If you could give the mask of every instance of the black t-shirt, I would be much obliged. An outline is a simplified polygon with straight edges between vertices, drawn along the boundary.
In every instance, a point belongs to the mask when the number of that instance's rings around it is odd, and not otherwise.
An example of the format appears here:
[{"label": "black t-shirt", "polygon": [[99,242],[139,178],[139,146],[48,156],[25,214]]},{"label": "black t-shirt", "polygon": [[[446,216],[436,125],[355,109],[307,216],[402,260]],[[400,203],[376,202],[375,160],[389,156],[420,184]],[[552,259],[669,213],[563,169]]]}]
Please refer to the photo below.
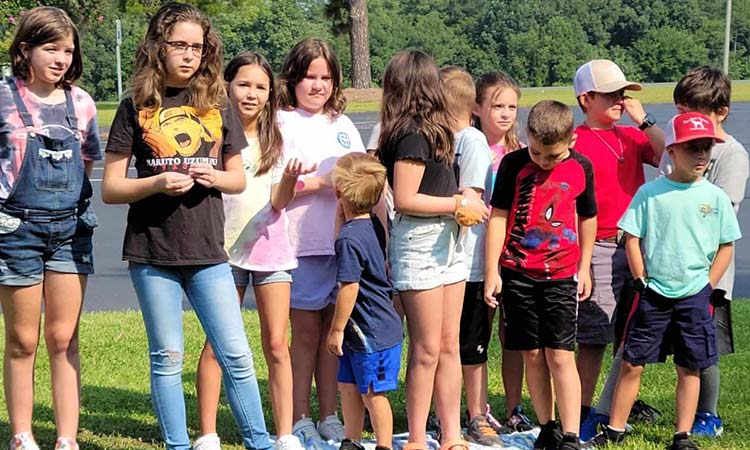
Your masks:
[{"label": "black t-shirt", "polygon": [[535,278],[549,279],[565,278],[575,276],[580,253],[578,243],[577,216],[592,217],[597,214],[593,169],[589,159],[570,149],[570,156],[550,170],[543,170],[532,161],[528,148],[515,151],[505,156],[500,164],[491,200],[492,207],[509,211],[505,242],[499,264],[510,269],[522,271]]},{"label": "black t-shirt", "polygon": [[386,168],[389,184],[393,187],[395,163],[400,160],[413,160],[423,162],[426,167],[417,193],[440,197],[449,197],[458,193],[458,189],[455,172],[453,166],[441,161],[436,160],[434,151],[430,146],[426,138],[417,131],[408,131],[398,139],[393,147],[380,149],[380,155],[381,161]]},{"label": "black t-shirt", "polygon": [[[181,89],[168,89],[161,108],[149,115],[146,111],[136,111],[131,98],[124,99],[120,104],[111,127],[106,151],[133,154],[138,178],[145,178],[169,171],[186,173],[192,164],[207,163],[219,170],[223,169],[223,153],[240,153],[247,144],[241,124],[233,109],[222,110],[214,109],[201,113],[194,108],[186,105],[186,91]],[[221,193],[215,189],[210,189],[196,183],[192,189],[182,196],[154,195],[131,204],[128,215],[123,250],[123,260],[158,265],[194,265],[215,264],[228,260],[224,248],[224,217]]]},{"label": "black t-shirt", "polygon": [[359,282],[359,291],[355,305],[344,332],[344,346],[354,352],[371,353],[388,349],[400,343],[403,338],[402,324],[391,299],[391,287],[385,268],[385,232],[379,221],[374,218],[353,219],[344,224],[335,243],[337,267],[337,281],[344,283]]}]

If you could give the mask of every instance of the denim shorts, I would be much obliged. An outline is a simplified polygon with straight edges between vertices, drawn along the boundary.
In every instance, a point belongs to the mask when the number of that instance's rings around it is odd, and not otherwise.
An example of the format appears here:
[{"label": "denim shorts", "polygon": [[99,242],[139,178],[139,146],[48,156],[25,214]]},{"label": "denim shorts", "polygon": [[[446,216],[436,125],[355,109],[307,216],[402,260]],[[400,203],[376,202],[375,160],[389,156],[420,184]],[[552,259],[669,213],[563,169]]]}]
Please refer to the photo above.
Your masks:
[{"label": "denim shorts", "polygon": [[453,217],[442,216],[438,217],[416,217],[397,213],[391,227],[389,247],[389,259],[393,287],[400,291],[433,289],[442,285],[449,285],[468,279],[468,269],[464,261],[465,257],[458,241],[459,226]]},{"label": "denim shorts", "polygon": [[311,311],[321,311],[330,304],[335,303],[337,292],[337,268],[335,255],[317,255],[311,256],[298,257],[298,267],[290,272],[294,281],[291,287],[290,305],[292,309]]},{"label": "denim shorts", "polygon": [[343,356],[339,356],[339,367],[337,381],[346,384],[356,384],[361,394],[367,394],[372,387],[372,393],[380,393],[397,390],[402,350],[402,344],[400,343],[390,348],[370,353],[351,352],[344,347]]},{"label": "denim shorts", "polygon": [[0,209],[0,285],[13,286],[33,286],[43,281],[45,271],[86,275],[94,273],[92,236],[97,219],[92,209],[88,208],[80,215],[72,215],[62,218],[47,218],[43,217],[21,218],[7,214]]},{"label": "denim shorts", "polygon": [[232,275],[234,279],[235,286],[242,287],[246,287],[250,285],[251,277],[253,286],[275,283],[292,283],[292,277],[290,272],[284,270],[268,272],[258,271],[252,271],[231,265]]}]

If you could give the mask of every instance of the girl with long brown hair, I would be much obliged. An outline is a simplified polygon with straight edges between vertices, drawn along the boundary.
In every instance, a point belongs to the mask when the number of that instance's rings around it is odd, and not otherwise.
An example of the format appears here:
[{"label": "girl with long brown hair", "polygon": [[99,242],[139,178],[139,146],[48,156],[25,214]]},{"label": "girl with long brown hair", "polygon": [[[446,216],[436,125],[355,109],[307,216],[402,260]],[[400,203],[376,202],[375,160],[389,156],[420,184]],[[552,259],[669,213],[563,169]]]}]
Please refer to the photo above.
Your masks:
[{"label": "girl with long brown hair", "polygon": [[[167,449],[190,449],[181,376],[184,344],[182,325],[182,297],[185,293],[204,330],[223,372],[229,402],[246,448],[270,449],[251,352],[244,330],[240,307],[223,243],[224,225],[222,194],[237,194],[246,189],[241,150],[248,145],[234,108],[226,108],[226,92],[221,78],[222,60],[221,45],[205,15],[194,6],[170,2],[162,7],[150,20],[146,37],[137,50],[132,95],[121,102],[112,125],[108,142],[102,190],[103,201],[114,204],[130,204],[123,252],[142,312],[148,339],[152,400]],[[128,166],[134,157],[137,178],[127,178]],[[206,441],[217,443],[215,436],[202,436],[196,442],[196,448]]]},{"label": "girl with long brown hair", "polygon": [[[249,145],[241,151],[248,185],[242,193],[223,195],[225,219],[224,238],[237,292],[241,301],[251,280],[260,320],[262,345],[269,372],[269,386],[277,436],[275,447],[280,450],[301,450],[299,440],[292,433],[292,370],[287,338],[289,322],[291,270],[297,267],[297,261],[289,242],[285,208],[294,197],[297,178],[314,170],[316,166],[304,166],[296,159],[283,156],[282,138],[276,119],[276,90],[272,69],[264,57],[254,52],[244,52],[234,57],[228,64],[224,72],[224,79],[228,86],[229,100],[237,110]],[[201,436],[215,436],[217,410],[221,386],[221,370],[207,341],[199,363],[197,388]],[[195,446],[194,450],[210,450],[218,447],[205,438],[201,447]],[[218,444],[218,436],[213,442]]]},{"label": "girl with long brown hair", "polygon": [[441,424],[442,449],[469,448],[462,438],[460,421],[461,369],[459,354],[459,325],[468,270],[457,242],[459,226],[454,216],[466,213],[485,221],[489,212],[480,198],[460,196],[453,165],[454,149],[452,125],[453,120],[447,108],[438,70],[432,58],[423,52],[411,50],[397,53],[388,64],[383,80],[382,129],[379,144],[380,157],[387,170],[388,180],[393,190],[396,213],[391,230],[389,260],[394,288],[398,290],[407,319],[410,351],[407,367],[407,416],[409,432],[408,450],[426,449],[426,424],[433,394],[435,399],[435,408]]}]

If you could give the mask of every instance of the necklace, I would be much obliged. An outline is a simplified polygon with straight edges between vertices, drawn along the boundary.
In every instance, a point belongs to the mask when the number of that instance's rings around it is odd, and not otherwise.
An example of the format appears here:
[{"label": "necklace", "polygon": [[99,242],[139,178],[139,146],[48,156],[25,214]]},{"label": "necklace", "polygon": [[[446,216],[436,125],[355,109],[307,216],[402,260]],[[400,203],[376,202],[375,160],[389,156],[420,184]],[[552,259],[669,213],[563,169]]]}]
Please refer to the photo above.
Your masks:
[{"label": "necklace", "polygon": [[625,159],[624,154],[623,145],[618,132],[616,125],[613,129],[617,138],[618,143],[619,147],[619,153],[615,151],[615,149],[598,134],[594,129],[587,125],[585,126],[607,147],[618,160],[618,163],[623,164]]}]

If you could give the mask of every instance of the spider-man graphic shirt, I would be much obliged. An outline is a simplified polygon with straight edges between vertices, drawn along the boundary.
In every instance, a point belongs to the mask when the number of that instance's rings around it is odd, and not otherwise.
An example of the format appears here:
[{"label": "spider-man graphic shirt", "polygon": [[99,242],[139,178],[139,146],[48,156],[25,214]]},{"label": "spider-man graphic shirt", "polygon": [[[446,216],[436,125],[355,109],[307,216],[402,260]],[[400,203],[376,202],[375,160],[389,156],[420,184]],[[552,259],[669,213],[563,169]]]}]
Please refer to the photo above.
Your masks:
[{"label": "spider-man graphic shirt", "polygon": [[491,207],[509,211],[504,245],[499,262],[501,266],[523,272],[532,277],[542,279],[559,279],[575,276],[580,253],[578,242],[577,217],[594,217],[597,213],[593,169],[590,160],[571,149],[568,157],[550,170],[544,170],[532,161],[528,148],[515,151],[505,156],[500,165],[494,186]]}]

